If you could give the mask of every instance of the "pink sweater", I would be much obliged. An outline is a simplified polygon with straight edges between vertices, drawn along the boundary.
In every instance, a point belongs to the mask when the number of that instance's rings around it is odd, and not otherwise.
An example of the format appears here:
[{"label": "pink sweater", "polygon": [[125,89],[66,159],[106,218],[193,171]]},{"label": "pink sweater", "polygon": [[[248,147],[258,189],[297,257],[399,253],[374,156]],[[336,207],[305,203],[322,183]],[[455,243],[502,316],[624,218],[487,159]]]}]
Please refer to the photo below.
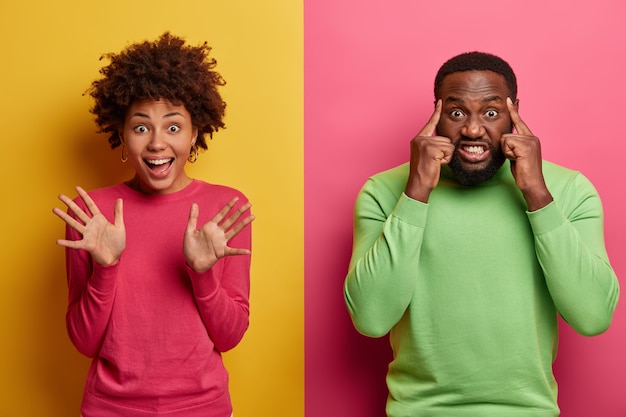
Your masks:
[{"label": "pink sweater", "polygon": [[[228,417],[232,410],[228,387],[228,375],[219,354],[236,346],[242,338],[248,326],[249,312],[249,280],[250,256],[236,256],[223,258],[205,273],[199,274],[187,267],[182,251],[182,242],[191,204],[197,202],[200,209],[199,225],[206,223],[234,196],[239,196],[241,205],[247,199],[235,189],[194,180],[189,186],[179,192],[163,195],[146,195],[135,191],[123,184],[96,190],[89,193],[104,215],[112,222],[115,198],[121,197],[124,201],[124,221],[126,228],[126,248],[118,265],[103,267],[93,263],[87,251],[67,249],[67,268],[69,291],[69,301],[66,319],[69,337],[79,352],[93,359],[86,382],[81,410],[85,417],[133,416]],[[229,242],[230,247],[251,248],[251,230],[249,226]],[[81,239],[77,232],[68,227],[67,236],[71,240]],[[84,208],[83,200],[77,199],[77,203]]]}]

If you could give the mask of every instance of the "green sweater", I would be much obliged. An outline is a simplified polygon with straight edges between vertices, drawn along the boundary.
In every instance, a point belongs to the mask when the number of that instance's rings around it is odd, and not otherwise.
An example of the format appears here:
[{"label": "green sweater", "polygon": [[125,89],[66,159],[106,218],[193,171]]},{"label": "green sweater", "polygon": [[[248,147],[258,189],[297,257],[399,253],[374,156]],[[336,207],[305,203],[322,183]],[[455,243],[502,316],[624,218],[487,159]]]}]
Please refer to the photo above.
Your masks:
[{"label": "green sweater", "polygon": [[386,377],[389,390],[387,413],[389,417],[540,416],[558,416],[557,389],[552,370],[557,348],[557,312],[580,334],[591,335],[603,332],[609,327],[619,294],[618,281],[608,259],[604,244],[602,205],[595,188],[583,175],[544,161],[544,177],[555,201],[540,210],[528,213],[525,201],[515,184],[507,161],[494,178],[476,187],[463,187],[452,181],[448,166],[444,166],[439,184],[431,194],[427,205],[409,198],[403,193],[410,167],[406,164],[373,176],[364,185],[356,201],[353,254],[344,287],[346,304],[357,330],[366,336],[381,337],[389,333],[394,356]]}]

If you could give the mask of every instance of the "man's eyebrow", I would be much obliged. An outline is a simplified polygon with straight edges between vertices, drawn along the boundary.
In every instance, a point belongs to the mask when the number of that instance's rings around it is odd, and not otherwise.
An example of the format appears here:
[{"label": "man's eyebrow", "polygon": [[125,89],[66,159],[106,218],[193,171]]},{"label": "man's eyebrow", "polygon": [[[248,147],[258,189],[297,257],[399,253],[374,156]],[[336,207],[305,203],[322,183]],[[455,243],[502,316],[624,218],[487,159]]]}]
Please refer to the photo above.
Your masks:
[{"label": "man's eyebrow", "polygon": [[492,96],[490,96],[486,97],[481,101],[485,103],[487,102],[498,101],[503,101],[503,100],[500,96],[496,95]]}]

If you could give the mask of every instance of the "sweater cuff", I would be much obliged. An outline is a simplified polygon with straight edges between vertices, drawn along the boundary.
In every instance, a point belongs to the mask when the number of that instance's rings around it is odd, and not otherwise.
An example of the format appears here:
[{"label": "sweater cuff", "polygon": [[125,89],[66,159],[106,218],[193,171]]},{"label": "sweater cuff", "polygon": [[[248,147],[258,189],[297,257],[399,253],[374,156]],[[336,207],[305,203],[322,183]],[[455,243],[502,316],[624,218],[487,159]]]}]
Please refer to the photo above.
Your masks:
[{"label": "sweater cuff", "polygon": [[212,268],[203,273],[199,273],[195,271],[190,267],[186,264],[186,268],[191,281],[195,297],[204,299],[209,298],[219,290],[219,285],[213,275]]},{"label": "sweater cuff", "polygon": [[401,221],[417,227],[425,228],[428,210],[428,204],[410,198],[404,193],[402,193],[392,213],[392,215]]},{"label": "sweater cuff", "polygon": [[89,284],[98,292],[105,293],[113,291],[116,287],[120,262],[110,266],[103,266],[93,261],[93,274]]},{"label": "sweater cuff", "polygon": [[540,209],[532,212],[527,211],[527,215],[534,234],[536,236],[544,234],[556,229],[568,220],[566,218],[554,200],[551,203]]}]

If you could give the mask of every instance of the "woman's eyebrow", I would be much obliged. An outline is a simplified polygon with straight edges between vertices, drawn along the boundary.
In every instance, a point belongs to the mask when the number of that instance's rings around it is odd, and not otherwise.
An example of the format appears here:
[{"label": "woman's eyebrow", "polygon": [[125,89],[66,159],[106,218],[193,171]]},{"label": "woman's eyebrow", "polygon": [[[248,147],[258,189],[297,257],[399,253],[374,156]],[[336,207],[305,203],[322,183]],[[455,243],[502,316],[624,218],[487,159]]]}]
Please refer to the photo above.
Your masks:
[{"label": "woman's eyebrow", "polygon": [[182,116],[184,117],[182,113],[178,112],[172,112],[164,115],[163,118],[165,118],[177,116]]},{"label": "woman's eyebrow", "polygon": [[[151,118],[148,114],[140,112],[136,112],[131,115],[131,117],[139,117],[149,119]],[[173,112],[165,114],[162,118],[164,118],[163,119],[171,117],[180,116],[184,117],[182,113],[178,112]]]}]

